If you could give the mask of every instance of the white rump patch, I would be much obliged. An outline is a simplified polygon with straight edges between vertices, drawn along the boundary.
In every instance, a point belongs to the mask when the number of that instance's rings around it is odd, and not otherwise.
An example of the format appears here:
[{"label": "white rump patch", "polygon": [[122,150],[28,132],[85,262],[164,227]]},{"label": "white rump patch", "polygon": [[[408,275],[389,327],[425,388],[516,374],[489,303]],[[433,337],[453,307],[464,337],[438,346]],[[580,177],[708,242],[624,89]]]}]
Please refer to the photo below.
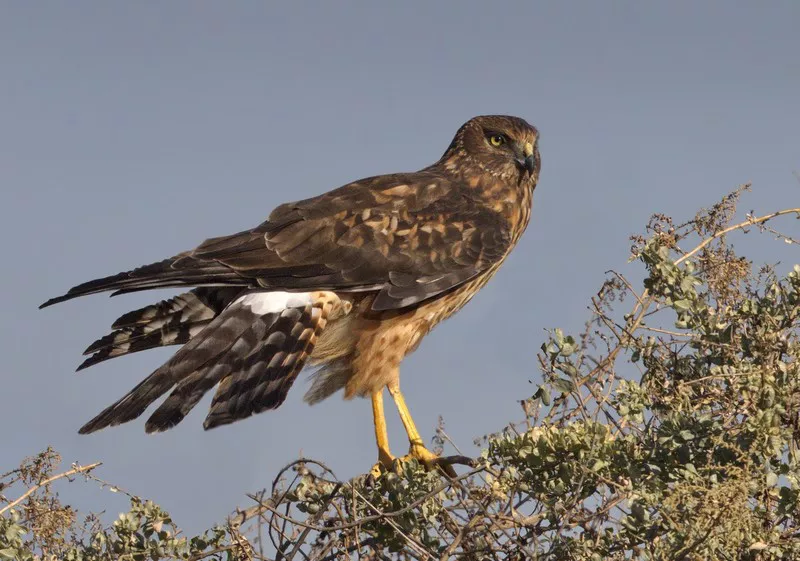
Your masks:
[{"label": "white rump patch", "polygon": [[274,292],[258,292],[246,294],[238,299],[241,304],[250,308],[253,313],[260,315],[264,315],[274,313],[279,313],[288,308],[300,308],[312,303],[311,293],[298,293],[290,292],[276,291]]}]

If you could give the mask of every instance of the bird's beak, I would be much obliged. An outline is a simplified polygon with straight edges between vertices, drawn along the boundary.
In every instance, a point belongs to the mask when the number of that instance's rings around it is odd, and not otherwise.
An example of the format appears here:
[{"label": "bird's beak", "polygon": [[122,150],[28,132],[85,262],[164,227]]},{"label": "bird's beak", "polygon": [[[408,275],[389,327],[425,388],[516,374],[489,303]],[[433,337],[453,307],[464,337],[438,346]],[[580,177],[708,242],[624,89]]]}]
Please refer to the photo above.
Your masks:
[{"label": "bird's beak", "polygon": [[526,142],[523,147],[522,153],[524,157],[517,160],[520,167],[527,171],[529,176],[533,174],[536,165],[534,153],[534,145],[530,142]]}]

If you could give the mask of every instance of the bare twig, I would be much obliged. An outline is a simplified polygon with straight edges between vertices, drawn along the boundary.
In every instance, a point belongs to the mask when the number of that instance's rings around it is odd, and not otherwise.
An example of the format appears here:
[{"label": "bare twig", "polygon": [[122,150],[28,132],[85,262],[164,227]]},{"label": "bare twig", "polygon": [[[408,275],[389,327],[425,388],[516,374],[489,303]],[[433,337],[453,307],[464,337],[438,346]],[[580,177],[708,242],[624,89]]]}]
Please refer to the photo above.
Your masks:
[{"label": "bare twig", "polygon": [[0,510],[0,515],[13,508],[19,504],[39,489],[55,481],[63,478],[67,478],[74,475],[82,473],[86,473],[102,465],[102,462],[97,462],[84,466],[75,465],[75,468],[51,477],[29,488],[24,494],[1,509]]},{"label": "bare twig", "polygon": [[715,233],[706,239],[693,249],[675,261],[676,266],[677,265],[690,258],[715,240],[731,232],[754,225],[766,222],[779,216],[790,214],[797,214],[800,218],[800,208],[791,208],[782,210],[766,215],[759,217],[751,217],[744,221],[735,225],[726,228]]}]

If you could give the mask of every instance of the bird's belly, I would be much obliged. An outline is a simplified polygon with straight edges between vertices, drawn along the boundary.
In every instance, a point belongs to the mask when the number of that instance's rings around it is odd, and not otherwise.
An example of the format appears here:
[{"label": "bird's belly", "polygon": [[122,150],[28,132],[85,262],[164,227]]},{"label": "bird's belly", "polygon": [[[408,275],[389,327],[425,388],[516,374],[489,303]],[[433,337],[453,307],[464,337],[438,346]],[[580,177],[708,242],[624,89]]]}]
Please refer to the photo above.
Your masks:
[{"label": "bird's belly", "polygon": [[345,390],[345,398],[356,396],[367,396],[398,380],[400,364],[403,358],[415,350],[423,338],[432,328],[458,311],[484,286],[497,270],[500,264],[456,290],[422,305],[411,311],[401,314],[384,314],[380,317],[363,323],[354,354],[352,375],[347,383]]}]

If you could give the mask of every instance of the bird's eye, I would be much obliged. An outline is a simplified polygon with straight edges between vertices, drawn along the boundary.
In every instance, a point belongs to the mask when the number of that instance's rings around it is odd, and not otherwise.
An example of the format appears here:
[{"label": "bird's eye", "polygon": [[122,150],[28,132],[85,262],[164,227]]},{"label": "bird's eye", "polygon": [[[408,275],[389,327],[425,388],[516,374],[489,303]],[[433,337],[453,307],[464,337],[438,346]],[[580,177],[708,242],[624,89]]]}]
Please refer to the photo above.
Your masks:
[{"label": "bird's eye", "polygon": [[506,141],[506,139],[503,135],[497,134],[496,134],[489,137],[489,140],[492,146],[498,147],[503,145]]}]

